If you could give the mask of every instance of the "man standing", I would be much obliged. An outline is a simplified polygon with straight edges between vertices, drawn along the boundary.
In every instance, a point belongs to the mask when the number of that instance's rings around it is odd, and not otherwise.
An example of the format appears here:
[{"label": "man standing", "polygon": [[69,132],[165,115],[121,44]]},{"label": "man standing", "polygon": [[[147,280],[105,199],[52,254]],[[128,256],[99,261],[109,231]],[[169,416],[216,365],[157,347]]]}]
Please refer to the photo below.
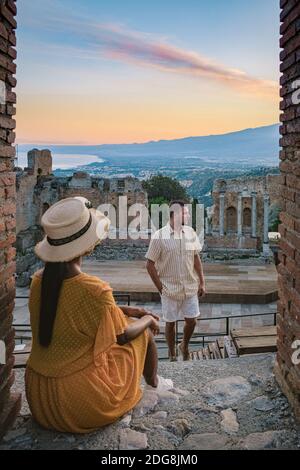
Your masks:
[{"label": "man standing", "polygon": [[146,255],[148,272],[153,282],[160,293],[161,297],[163,318],[166,322],[166,340],[168,345],[170,361],[176,361],[175,340],[175,325],[177,320],[185,320],[183,340],[179,347],[184,361],[189,359],[189,342],[193,334],[196,324],[196,318],[200,315],[198,295],[205,296],[205,284],[202,265],[199,255],[201,248],[199,239],[195,231],[187,224],[190,217],[188,209],[183,201],[171,201],[170,206],[170,219],[168,224],[156,232],[152,238]]}]

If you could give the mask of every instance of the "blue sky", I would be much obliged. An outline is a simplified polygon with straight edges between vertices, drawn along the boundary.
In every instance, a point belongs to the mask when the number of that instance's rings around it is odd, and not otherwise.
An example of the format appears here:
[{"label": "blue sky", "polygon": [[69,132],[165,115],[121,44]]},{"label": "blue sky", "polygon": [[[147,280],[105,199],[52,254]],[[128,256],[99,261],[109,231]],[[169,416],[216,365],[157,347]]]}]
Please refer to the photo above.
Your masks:
[{"label": "blue sky", "polygon": [[138,141],[225,132],[278,122],[279,34],[279,0],[202,0],[166,0],[146,2],[131,0],[41,0],[19,0],[18,5],[18,116],[18,142],[106,143]]}]

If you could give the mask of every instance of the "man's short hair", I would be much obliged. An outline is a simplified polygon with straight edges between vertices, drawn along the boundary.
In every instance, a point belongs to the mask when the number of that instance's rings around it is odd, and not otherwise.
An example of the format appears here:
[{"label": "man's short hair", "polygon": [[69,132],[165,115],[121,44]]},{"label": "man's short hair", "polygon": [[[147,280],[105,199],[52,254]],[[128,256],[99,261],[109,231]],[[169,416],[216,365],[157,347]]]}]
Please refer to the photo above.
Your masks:
[{"label": "man's short hair", "polygon": [[175,215],[174,214],[174,207],[177,208],[178,208],[179,205],[182,208],[184,208],[187,203],[188,205],[188,202],[183,200],[173,200],[169,203],[170,215],[171,216]]}]

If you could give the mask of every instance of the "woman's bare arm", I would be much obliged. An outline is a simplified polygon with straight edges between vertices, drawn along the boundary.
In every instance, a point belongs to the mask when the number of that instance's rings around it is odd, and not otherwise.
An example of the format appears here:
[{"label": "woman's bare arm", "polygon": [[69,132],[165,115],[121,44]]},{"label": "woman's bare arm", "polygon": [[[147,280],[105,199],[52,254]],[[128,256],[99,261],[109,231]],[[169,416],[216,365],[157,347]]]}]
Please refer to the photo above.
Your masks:
[{"label": "woman's bare arm", "polygon": [[117,336],[117,343],[120,345],[124,345],[133,340],[143,333],[149,327],[155,335],[159,333],[159,326],[156,320],[150,315],[147,315],[131,323],[132,324],[128,325],[128,326],[122,335]]},{"label": "woman's bare arm", "polygon": [[122,305],[118,307],[123,311],[123,313],[127,316],[133,318],[142,318],[142,317],[147,315],[151,315],[157,320],[159,320],[159,317],[151,312],[152,311],[147,311],[146,309],[138,307],[124,306]]}]

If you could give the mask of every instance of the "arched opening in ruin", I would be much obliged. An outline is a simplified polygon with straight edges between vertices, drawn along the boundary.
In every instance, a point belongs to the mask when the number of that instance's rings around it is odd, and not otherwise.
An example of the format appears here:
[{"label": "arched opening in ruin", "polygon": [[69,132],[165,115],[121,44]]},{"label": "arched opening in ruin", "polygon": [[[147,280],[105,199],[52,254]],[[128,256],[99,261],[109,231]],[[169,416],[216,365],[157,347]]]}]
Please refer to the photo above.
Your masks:
[{"label": "arched opening in ruin", "polygon": [[232,233],[236,232],[237,228],[237,212],[235,207],[231,206],[227,208],[226,213],[226,229],[227,233]]},{"label": "arched opening in ruin", "polygon": [[244,208],[243,213],[243,228],[246,230],[250,230],[251,228],[251,209],[249,208]]}]

